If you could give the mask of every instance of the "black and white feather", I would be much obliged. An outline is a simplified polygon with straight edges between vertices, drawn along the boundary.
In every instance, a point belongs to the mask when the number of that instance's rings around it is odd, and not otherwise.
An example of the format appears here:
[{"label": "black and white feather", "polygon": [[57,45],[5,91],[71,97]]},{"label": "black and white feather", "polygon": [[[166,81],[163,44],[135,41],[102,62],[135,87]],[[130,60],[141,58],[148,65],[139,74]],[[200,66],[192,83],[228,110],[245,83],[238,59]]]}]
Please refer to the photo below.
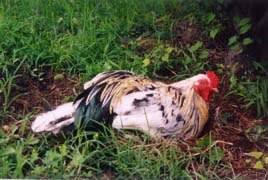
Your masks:
[{"label": "black and white feather", "polygon": [[112,126],[117,129],[136,129],[144,131],[155,137],[168,136],[175,136],[184,139],[195,137],[199,135],[207,120],[208,112],[208,105],[194,90],[192,86],[199,78],[207,78],[203,73],[179,82],[171,84],[166,84],[158,81],[154,81],[141,76],[138,76],[128,71],[113,71],[111,72],[101,73],[90,81],[84,84],[84,91],[78,96],[74,102],[64,104],[58,107],[54,110],[40,115],[36,118],[32,125],[33,132],[51,131],[57,134],[62,128],[71,124],[82,124],[90,126],[96,121],[110,121]]}]

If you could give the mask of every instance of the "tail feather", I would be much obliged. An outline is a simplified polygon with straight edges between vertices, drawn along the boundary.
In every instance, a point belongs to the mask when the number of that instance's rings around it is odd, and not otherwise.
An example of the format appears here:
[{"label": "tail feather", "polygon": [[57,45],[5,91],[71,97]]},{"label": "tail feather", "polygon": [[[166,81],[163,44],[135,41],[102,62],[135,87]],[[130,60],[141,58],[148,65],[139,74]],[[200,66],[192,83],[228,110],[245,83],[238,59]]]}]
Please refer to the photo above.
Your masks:
[{"label": "tail feather", "polygon": [[37,117],[32,124],[31,129],[32,127],[33,132],[40,132],[47,131],[51,131],[55,134],[57,134],[62,128],[71,124],[74,123],[75,119],[74,118],[75,107],[73,106],[73,102],[71,102],[59,106],[54,110],[41,114],[38,116]]},{"label": "tail feather", "polygon": [[75,119],[74,121],[74,117],[73,117],[69,119],[67,119],[61,122],[50,128],[46,129],[46,131],[51,131],[55,134],[58,134],[62,129],[63,128],[70,125],[74,123]]}]

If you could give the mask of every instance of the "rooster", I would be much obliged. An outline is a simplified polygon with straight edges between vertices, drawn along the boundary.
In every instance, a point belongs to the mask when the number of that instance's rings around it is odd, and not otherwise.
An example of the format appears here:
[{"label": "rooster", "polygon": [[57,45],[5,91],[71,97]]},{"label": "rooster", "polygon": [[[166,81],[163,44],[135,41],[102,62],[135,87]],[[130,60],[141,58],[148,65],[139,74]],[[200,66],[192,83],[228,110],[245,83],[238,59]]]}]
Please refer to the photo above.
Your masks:
[{"label": "rooster", "polygon": [[118,129],[133,129],[140,130],[149,134],[154,137],[168,137],[172,136],[181,139],[188,139],[197,137],[202,130],[208,119],[208,103],[211,93],[217,91],[219,80],[213,71],[207,71],[206,74],[199,74],[187,79],[171,84],[166,84],[162,82],[151,80],[128,71],[112,71],[99,74],[90,81],[84,84],[84,91],[76,97],[75,101],[64,104],[59,106],[54,110],[38,115],[31,127],[34,132],[50,131],[57,135],[63,128],[72,125],[80,125],[91,126],[95,123],[104,121],[111,122],[112,127]]}]

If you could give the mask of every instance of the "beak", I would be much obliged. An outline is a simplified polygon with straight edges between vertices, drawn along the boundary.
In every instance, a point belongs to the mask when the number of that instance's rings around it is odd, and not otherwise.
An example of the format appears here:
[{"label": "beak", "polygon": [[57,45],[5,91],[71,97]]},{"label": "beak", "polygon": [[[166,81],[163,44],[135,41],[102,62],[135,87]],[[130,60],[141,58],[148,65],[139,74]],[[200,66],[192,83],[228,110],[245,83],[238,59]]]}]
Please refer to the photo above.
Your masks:
[{"label": "beak", "polygon": [[213,91],[217,93],[219,93],[219,90],[216,88],[212,88]]}]

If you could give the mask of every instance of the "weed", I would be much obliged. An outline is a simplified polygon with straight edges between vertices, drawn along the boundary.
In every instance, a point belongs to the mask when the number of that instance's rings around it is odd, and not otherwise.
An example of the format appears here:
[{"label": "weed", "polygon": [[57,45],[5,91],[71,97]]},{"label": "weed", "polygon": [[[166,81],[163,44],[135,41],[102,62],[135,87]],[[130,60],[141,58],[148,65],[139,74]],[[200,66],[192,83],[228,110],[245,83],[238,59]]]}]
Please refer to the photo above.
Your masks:
[{"label": "weed", "polygon": [[244,102],[243,108],[247,110],[250,109],[255,109],[256,116],[260,117],[261,116],[266,115],[266,113],[268,109],[267,104],[268,100],[267,93],[268,92],[267,85],[267,80],[260,77],[256,77],[256,81],[252,81],[246,77],[242,77],[243,81],[239,80],[235,74],[232,74],[230,80],[231,85],[230,86],[230,91],[226,96],[226,97],[232,94],[238,95],[239,96],[241,101]]},{"label": "weed", "polygon": [[228,40],[228,45],[232,51],[236,52],[238,54],[242,53],[243,49],[247,46],[251,44],[254,41],[249,37],[245,37],[245,35],[251,28],[250,20],[249,18],[245,18],[241,19],[240,18],[236,16],[235,18],[234,16],[234,23],[238,33],[235,35],[231,36]]}]

